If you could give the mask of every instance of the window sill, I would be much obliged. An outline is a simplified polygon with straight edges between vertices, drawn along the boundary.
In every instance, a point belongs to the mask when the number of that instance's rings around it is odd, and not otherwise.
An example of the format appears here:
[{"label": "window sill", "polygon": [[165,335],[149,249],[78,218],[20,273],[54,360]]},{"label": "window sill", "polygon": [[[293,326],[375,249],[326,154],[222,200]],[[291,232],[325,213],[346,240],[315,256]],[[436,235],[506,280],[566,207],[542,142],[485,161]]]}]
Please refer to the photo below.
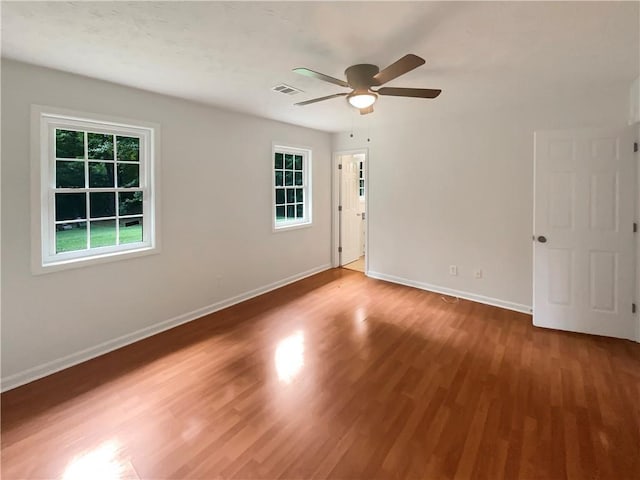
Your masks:
[{"label": "window sill", "polygon": [[160,253],[160,247],[151,247],[145,246],[140,248],[107,253],[93,256],[70,259],[59,261],[54,261],[43,264],[39,262],[31,266],[33,275],[39,275],[71,269],[86,267],[103,263],[107,263],[135,258]]},{"label": "window sill", "polygon": [[273,226],[273,233],[300,229],[307,228],[312,226],[313,225],[311,221],[309,221],[304,223],[284,224],[277,226]]}]

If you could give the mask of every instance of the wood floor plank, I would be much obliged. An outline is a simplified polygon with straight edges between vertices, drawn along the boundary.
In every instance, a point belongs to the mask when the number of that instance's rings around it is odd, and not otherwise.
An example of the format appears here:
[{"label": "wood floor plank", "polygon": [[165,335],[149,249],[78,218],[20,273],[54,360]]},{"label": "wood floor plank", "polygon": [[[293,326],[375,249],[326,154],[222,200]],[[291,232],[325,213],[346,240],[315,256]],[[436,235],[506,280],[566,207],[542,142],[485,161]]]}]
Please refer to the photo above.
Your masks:
[{"label": "wood floor plank", "polygon": [[126,479],[236,478],[241,479],[309,478],[392,479],[588,479],[635,480],[640,478],[640,347],[633,342],[534,328],[530,316],[467,301],[447,304],[439,295],[368,278],[357,272],[335,268],[2,394],[1,478],[6,479],[92,478],[96,472],[113,467]]}]

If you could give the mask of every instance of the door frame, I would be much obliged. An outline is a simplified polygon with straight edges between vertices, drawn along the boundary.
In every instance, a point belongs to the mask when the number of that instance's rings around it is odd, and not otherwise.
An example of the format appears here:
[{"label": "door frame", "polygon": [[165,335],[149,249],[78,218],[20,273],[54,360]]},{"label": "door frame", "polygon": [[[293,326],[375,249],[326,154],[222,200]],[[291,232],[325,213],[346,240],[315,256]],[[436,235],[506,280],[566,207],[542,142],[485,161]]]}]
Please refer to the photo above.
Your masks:
[{"label": "door frame", "polygon": [[366,216],[365,235],[365,275],[367,275],[369,270],[369,230],[370,222],[369,197],[369,165],[370,157],[368,148],[358,148],[354,149],[334,151],[332,157],[332,244],[332,264],[334,268],[341,266],[341,255],[338,250],[341,240],[341,213],[338,208],[340,204],[341,196],[341,170],[338,168],[340,157],[344,155],[365,154],[364,166],[365,188],[365,212]]},{"label": "door frame", "polygon": [[[640,223],[640,151],[634,153],[634,166],[636,170],[636,193],[635,191],[636,203],[634,221]],[[636,266],[635,279],[636,283],[635,288],[635,300],[637,304],[640,303],[640,233],[637,233],[635,240],[635,252],[636,256],[635,265]],[[636,336],[635,341],[640,343],[640,312],[637,311],[635,320],[636,322]],[[637,122],[630,127],[634,128],[634,137],[636,142],[640,143],[640,122]]]}]

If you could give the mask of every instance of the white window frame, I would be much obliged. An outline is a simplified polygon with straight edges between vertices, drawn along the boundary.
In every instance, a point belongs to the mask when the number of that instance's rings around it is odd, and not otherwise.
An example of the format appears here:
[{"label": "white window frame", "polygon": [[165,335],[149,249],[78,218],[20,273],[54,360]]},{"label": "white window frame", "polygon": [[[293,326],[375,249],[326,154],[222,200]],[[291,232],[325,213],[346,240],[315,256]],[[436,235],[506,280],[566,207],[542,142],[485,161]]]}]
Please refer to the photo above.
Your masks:
[{"label": "white window frame", "polygon": [[[119,118],[37,105],[32,105],[31,111],[32,121],[32,224],[32,273],[40,274],[156,253],[160,252],[159,235],[159,148],[160,126],[154,123]],[[56,129],[67,129],[136,137],[140,138],[139,166],[140,178],[138,190],[143,190],[143,241],[119,245],[56,253],[56,221],[55,217]],[[73,188],[78,192],[100,191],[100,188]],[[119,188],[102,189],[112,191]]]},{"label": "white window frame", "polygon": [[[312,223],[312,151],[310,147],[288,146],[281,143],[273,143],[270,162],[271,167],[270,169],[272,181],[271,183],[272,189],[272,227],[274,232],[278,232],[301,228],[311,227]],[[302,169],[303,183],[302,187],[304,200],[304,216],[300,219],[277,222],[276,209],[275,158],[275,153],[302,155],[303,159],[303,165]],[[293,188],[301,188],[294,184]]]},{"label": "white window frame", "polygon": [[[358,177],[359,187],[359,199],[363,201],[366,197],[366,189],[365,172],[364,161],[359,161],[359,167],[358,171],[359,173]],[[360,186],[360,185],[362,181],[362,186]]]}]

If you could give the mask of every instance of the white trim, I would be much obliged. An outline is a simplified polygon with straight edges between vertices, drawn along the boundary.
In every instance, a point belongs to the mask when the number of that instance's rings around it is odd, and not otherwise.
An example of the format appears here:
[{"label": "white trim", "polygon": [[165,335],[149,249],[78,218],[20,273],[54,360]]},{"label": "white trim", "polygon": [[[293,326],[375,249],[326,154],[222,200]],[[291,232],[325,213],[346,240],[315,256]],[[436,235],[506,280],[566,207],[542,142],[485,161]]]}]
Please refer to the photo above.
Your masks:
[{"label": "white trim", "polygon": [[377,279],[432,292],[460,298],[484,304],[502,308],[531,315],[532,311],[531,306],[471,293],[411,280],[381,273],[369,271],[366,275],[372,278]]},{"label": "white trim", "polygon": [[[635,283],[634,301],[637,307],[640,307],[640,233],[635,235],[635,253]],[[635,196],[635,211],[634,222],[640,221],[640,151],[634,154],[634,166],[636,170],[636,180],[635,185],[636,189]],[[635,342],[640,343],[640,312],[637,311],[635,315]],[[635,128],[633,137],[635,142],[640,142],[640,117],[632,128]],[[638,101],[640,101],[640,76],[634,81],[637,88]],[[640,116],[640,106],[637,113]]]},{"label": "white trim", "polygon": [[[31,105],[31,270],[35,275],[112,261],[123,258],[159,253],[160,249],[160,124],[39,105]],[[82,130],[101,131],[139,136],[140,141],[140,175],[140,185],[137,190],[145,192],[142,218],[144,237],[142,242],[56,254],[52,249],[55,242],[55,228],[52,220],[55,210],[52,191],[53,186],[52,174],[55,170],[55,162],[54,141],[50,138],[52,129],[57,126],[76,128]],[[115,185],[110,191],[121,191]],[[87,148],[85,139],[85,158]],[[114,143],[114,150],[118,147]]]},{"label": "white trim", "polygon": [[17,387],[52,374],[146,338],[242,302],[332,268],[330,264],[325,264],[272,283],[192,311],[113,339],[49,362],[39,365],[1,379],[1,391],[3,392]]},{"label": "white trim", "polygon": [[101,264],[121,260],[136,258],[159,253],[159,248],[147,247],[142,248],[136,247],[129,249],[123,249],[118,251],[106,253],[89,257],[83,257],[51,263],[39,268],[37,264],[33,266],[32,271],[33,275],[40,275],[65,270],[72,268],[82,267]]},{"label": "white trim", "polygon": [[273,227],[273,232],[275,233],[293,230],[299,229],[308,228],[313,226],[312,222],[306,222],[304,223],[298,222],[294,223],[288,224],[283,224],[277,227]]}]

